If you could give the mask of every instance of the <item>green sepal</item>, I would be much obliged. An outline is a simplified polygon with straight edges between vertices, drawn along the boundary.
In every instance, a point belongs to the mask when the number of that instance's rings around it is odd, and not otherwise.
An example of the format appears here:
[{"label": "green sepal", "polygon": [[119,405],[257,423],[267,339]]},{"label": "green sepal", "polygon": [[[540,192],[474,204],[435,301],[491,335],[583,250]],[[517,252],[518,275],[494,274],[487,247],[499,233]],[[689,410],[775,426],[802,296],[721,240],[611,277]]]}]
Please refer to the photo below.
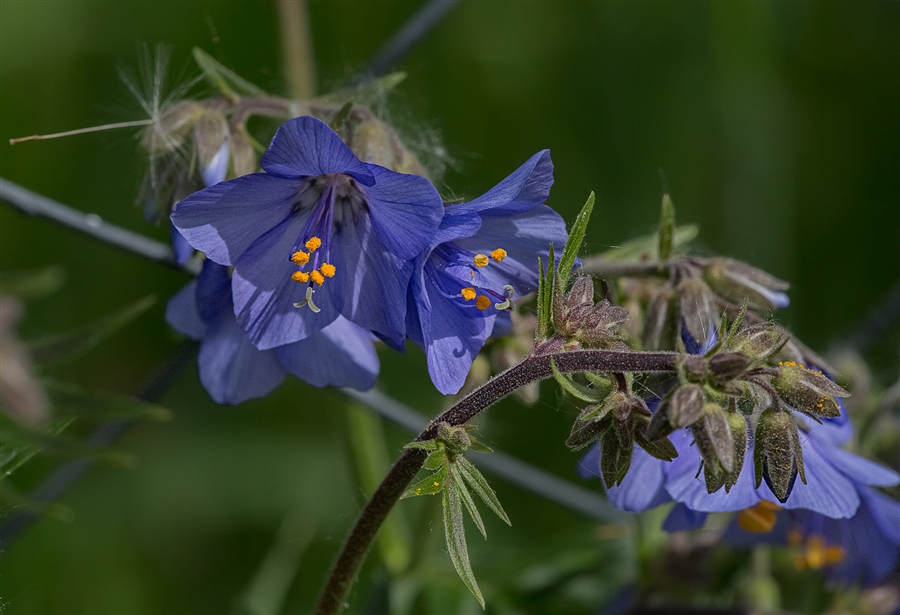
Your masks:
[{"label": "green sepal", "polygon": [[487,454],[494,453],[493,449],[475,438],[470,436],[471,443],[470,445],[470,449],[477,452]]},{"label": "green sepal", "polygon": [[448,470],[446,464],[438,470],[426,478],[410,486],[403,494],[400,499],[429,495],[435,495],[445,490],[445,484],[447,480]]},{"label": "green sepal", "polygon": [[446,541],[450,557],[456,571],[466,586],[476,598],[484,610],[485,602],[471,568],[468,556],[463,520],[461,496],[458,489],[444,489],[442,501],[443,519]]},{"label": "green sepal", "polygon": [[330,126],[336,133],[342,128],[344,123],[348,117],[354,105],[354,100],[349,100],[344,104],[336,114],[330,123]]},{"label": "green sepal", "polygon": [[557,283],[561,286],[560,292],[564,292],[582,244],[595,201],[595,194],[591,192],[585,204],[574,222],[570,231],[569,236],[559,262]]},{"label": "green sepal", "polygon": [[576,383],[558,370],[552,357],[550,363],[554,378],[564,391],[576,398],[591,403],[597,403],[603,400],[606,396],[599,397],[601,392],[583,385]]},{"label": "green sepal", "polygon": [[492,511],[502,520],[507,524],[511,526],[511,522],[501,505],[495,493],[479,470],[470,462],[464,457],[461,456],[456,459],[457,468],[461,476]]},{"label": "green sepal", "polygon": [[465,506],[470,516],[485,540],[487,540],[486,530],[481,516],[470,493],[467,488],[464,481],[451,474],[451,483],[449,486],[450,489],[456,489],[460,496],[461,501]]},{"label": "green sepal", "polygon": [[29,346],[34,360],[39,366],[76,358],[93,348],[133,320],[152,306],[158,300],[154,295],[145,297],[121,310],[74,331],[49,336],[32,341]]},{"label": "green sepal", "polygon": [[600,394],[604,394],[604,398],[613,390],[613,383],[611,379],[603,375],[597,374],[590,372],[584,372],[584,374],[587,379]]},{"label": "green sepal", "polygon": [[538,256],[539,279],[539,283],[537,303],[538,313],[538,325],[536,331],[536,341],[545,341],[549,336],[552,311],[552,299],[554,275],[555,256],[552,242],[549,247],[547,266],[545,271],[543,261]]},{"label": "green sepal", "polygon": [[658,251],[658,257],[660,261],[665,261],[671,256],[673,249],[675,226],[675,212],[674,205],[669,194],[664,194],[662,199],[659,230]]},{"label": "green sepal", "polygon": [[[743,303],[740,311],[728,331],[726,339],[720,343],[724,348],[729,348],[732,341],[739,331],[740,327],[749,307],[749,301],[745,299]],[[720,330],[725,332],[725,321],[726,313],[723,313],[723,321]]]},{"label": "green sepal", "polygon": [[448,458],[446,451],[442,449],[438,449],[429,454],[422,467],[427,470],[436,470],[438,469],[447,462]]},{"label": "green sepal", "polygon": [[211,84],[221,91],[228,98],[235,100],[242,96],[257,97],[268,97],[268,93],[250,82],[244,79],[220,63],[199,47],[194,47],[193,52],[194,59]]},{"label": "green sepal", "polygon": [[650,420],[645,417],[637,417],[638,425],[634,433],[634,442],[651,456],[664,461],[671,461],[678,457],[678,451],[668,438],[662,438],[654,440],[650,440],[645,434]]},{"label": "green sepal", "polygon": [[436,439],[430,439],[432,440],[410,442],[402,447],[405,449],[416,449],[428,451],[434,451],[443,448],[441,442]]},{"label": "green sepal", "polygon": [[601,441],[601,449],[600,470],[607,488],[620,484],[629,470],[632,460],[633,446],[621,447],[614,429],[605,431]]}]

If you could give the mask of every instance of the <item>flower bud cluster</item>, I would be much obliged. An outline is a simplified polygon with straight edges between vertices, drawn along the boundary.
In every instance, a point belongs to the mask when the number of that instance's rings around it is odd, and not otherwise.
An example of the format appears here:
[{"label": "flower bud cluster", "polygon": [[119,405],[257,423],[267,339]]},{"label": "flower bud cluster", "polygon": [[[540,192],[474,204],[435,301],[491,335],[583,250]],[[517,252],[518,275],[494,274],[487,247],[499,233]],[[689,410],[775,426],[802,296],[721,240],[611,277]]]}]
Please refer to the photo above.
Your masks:
[{"label": "flower bud cluster", "polygon": [[593,279],[589,276],[581,276],[576,278],[568,292],[563,293],[562,289],[557,286],[554,290],[552,306],[554,327],[556,334],[556,342],[563,342],[567,349],[588,348],[610,348],[629,349],[618,332],[620,325],[629,317],[626,309],[611,304],[605,299],[595,303]]}]

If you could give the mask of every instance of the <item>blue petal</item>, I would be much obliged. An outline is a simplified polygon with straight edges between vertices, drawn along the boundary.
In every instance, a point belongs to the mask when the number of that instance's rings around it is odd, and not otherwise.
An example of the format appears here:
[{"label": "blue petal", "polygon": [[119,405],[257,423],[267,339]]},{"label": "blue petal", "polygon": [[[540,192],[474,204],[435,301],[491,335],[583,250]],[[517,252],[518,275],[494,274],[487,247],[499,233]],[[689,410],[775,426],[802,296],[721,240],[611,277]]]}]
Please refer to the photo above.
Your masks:
[{"label": "blue petal", "polygon": [[517,215],[500,218],[485,216],[479,231],[470,237],[461,239],[455,242],[460,247],[475,253],[479,252],[488,254],[495,249],[502,248],[507,251],[507,257],[500,263],[492,262],[487,266],[479,269],[478,273],[482,280],[480,285],[500,290],[504,284],[512,284],[518,296],[534,291],[538,285],[537,260],[539,255],[546,258],[550,242],[561,249],[567,239],[565,224],[557,212],[541,204]]},{"label": "blue petal", "polygon": [[715,512],[738,511],[756,504],[761,499],[753,484],[753,466],[752,451],[747,451],[743,468],[734,486],[727,492],[723,488],[709,495],[706,485],[702,473],[697,477],[697,471],[700,466],[701,460],[697,447],[691,444],[692,436],[688,430],[680,430],[673,433],[670,437],[680,455],[667,465],[667,475],[666,488],[672,498],[699,512]]},{"label": "blue petal", "polygon": [[201,169],[201,176],[205,186],[209,187],[225,180],[229,163],[229,142],[226,138],[207,166]]},{"label": "blue petal", "polygon": [[302,116],[288,121],[281,125],[276,132],[267,151],[261,159],[261,166],[267,173],[286,178],[301,178],[340,173],[352,176],[356,181],[365,186],[371,186],[376,182],[373,174],[367,165],[359,160],[334,131],[324,123],[310,116]]},{"label": "blue petal", "polygon": [[619,485],[608,487],[607,491],[610,502],[619,509],[631,512],[641,512],[660,505],[671,500],[663,485],[665,474],[665,466],[668,462],[654,458],[638,446],[634,446],[633,455],[631,465],[625,477]]},{"label": "blue petal", "polygon": [[370,334],[364,330],[343,318],[338,317],[335,321],[320,331],[303,340],[276,349],[280,362],[288,371],[301,380],[318,387],[332,386],[349,387],[363,391],[370,389],[375,383],[379,369],[379,363]]},{"label": "blue petal", "polygon": [[510,313],[507,311],[498,312],[494,324],[489,336],[494,339],[509,335],[512,331],[512,323]]},{"label": "blue petal", "polygon": [[170,222],[170,239],[173,250],[175,262],[179,265],[184,265],[194,253],[194,249],[180,233],[176,227]]},{"label": "blue petal", "polygon": [[600,450],[599,443],[591,446],[579,462],[578,467],[578,472],[582,479],[586,480],[601,476],[599,468],[600,460]]},{"label": "blue petal", "polygon": [[501,214],[500,210],[504,210],[503,214],[508,215],[513,211],[530,208],[532,206],[542,204],[547,200],[553,181],[553,166],[548,150],[543,150],[533,156],[510,175],[481,197],[464,204],[452,206],[484,214],[493,209],[495,214]]},{"label": "blue petal", "polygon": [[[811,438],[803,442],[803,456],[807,485],[797,480],[787,500],[780,505],[787,509],[808,509],[832,518],[849,518],[855,513],[859,505],[859,497],[856,488],[852,482],[832,466],[828,459],[837,449],[822,444]],[[766,488],[761,485],[759,490],[763,493]],[[766,494],[766,500],[774,496]]]},{"label": "blue petal", "polygon": [[280,364],[274,351],[262,351],[256,348],[229,312],[224,312],[211,326],[201,345],[198,359],[201,382],[214,400],[221,404],[238,404],[248,399],[265,396],[283,381],[285,372]]},{"label": "blue petal", "polygon": [[196,295],[199,314],[204,322],[209,323],[216,319],[221,312],[225,311],[232,312],[233,308],[230,280],[227,267],[218,264],[206,258],[203,263],[200,273],[197,278]]},{"label": "blue petal", "polygon": [[853,481],[865,485],[887,487],[900,484],[900,474],[889,468],[842,449],[829,447],[828,460],[841,473]]},{"label": "blue petal", "polygon": [[669,533],[692,530],[701,528],[705,523],[709,513],[698,512],[691,509],[682,503],[678,503],[670,512],[662,524],[662,529]]},{"label": "blue petal", "polygon": [[414,266],[412,261],[403,260],[390,253],[381,242],[368,217],[362,216],[351,222],[339,226],[335,232],[331,248],[331,257],[336,269],[336,276],[328,280],[317,294],[328,293],[337,311],[352,322],[392,340],[395,345],[401,345],[406,333],[405,318],[407,293]]},{"label": "blue petal", "polygon": [[[303,339],[334,321],[338,314],[335,304],[335,294],[341,291],[333,283],[336,278],[327,281],[325,285],[316,290],[313,297],[314,303],[321,309],[321,313],[314,313],[307,307],[295,308],[293,304],[305,299],[307,285],[291,281],[291,274],[298,269],[288,258],[297,237],[303,227],[303,219],[293,216],[262,237],[248,249],[236,264],[232,281],[235,316],[258,349],[269,349]],[[342,274],[339,266],[338,275]]]},{"label": "blue petal", "polygon": [[440,223],[444,209],[441,197],[428,180],[422,177],[397,173],[375,165],[368,165],[376,180],[375,185],[362,190],[366,196],[369,212],[375,231],[387,249],[400,258],[411,260],[420,255],[432,241]]},{"label": "blue petal", "polygon": [[[474,360],[489,334],[495,316],[482,313],[474,305],[464,306],[446,296],[430,279],[426,284],[426,292],[430,299],[431,309],[419,308],[419,317],[421,321],[429,371],[432,380],[438,390],[445,394],[454,394],[461,388]],[[440,284],[445,274],[436,271],[434,283]],[[453,291],[444,291],[449,295]]]},{"label": "blue petal", "polygon": [[165,317],[170,326],[182,334],[192,339],[200,339],[206,331],[207,326],[201,318],[197,304],[196,295],[196,279],[184,287],[169,300],[166,309]]},{"label": "blue petal", "polygon": [[884,535],[885,539],[896,545],[900,545],[900,502],[874,489],[867,487],[860,487],[861,508],[865,505],[866,509],[870,511],[873,521]]},{"label": "blue petal", "polygon": [[893,572],[900,561],[900,503],[893,500],[876,491],[863,487],[860,493],[862,497],[860,507],[856,515],[848,521],[832,522],[837,524],[831,533],[845,552],[845,559],[827,572],[829,579],[845,583],[860,583],[864,585],[872,585],[882,580]]},{"label": "blue petal", "polygon": [[850,421],[843,399],[835,398],[840,410],[840,416],[832,418],[822,418],[820,424],[811,418],[797,413],[795,415],[806,428],[810,436],[839,446],[847,443],[851,438],[853,434],[853,427]]},{"label": "blue petal", "polygon": [[223,265],[234,265],[242,254],[260,237],[291,216],[298,194],[303,182],[260,173],[247,175],[220,183],[190,195],[176,205],[170,218],[175,226],[194,248],[203,251],[211,259]]}]

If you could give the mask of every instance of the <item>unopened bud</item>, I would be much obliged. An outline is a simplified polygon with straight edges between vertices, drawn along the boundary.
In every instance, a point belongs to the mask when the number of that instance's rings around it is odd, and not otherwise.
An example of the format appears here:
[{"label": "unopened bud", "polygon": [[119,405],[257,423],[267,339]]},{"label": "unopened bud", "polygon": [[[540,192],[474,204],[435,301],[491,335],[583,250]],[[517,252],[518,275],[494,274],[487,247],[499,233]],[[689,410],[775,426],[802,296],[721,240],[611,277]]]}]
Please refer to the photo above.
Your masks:
[{"label": "unopened bud", "polygon": [[704,279],[715,292],[728,300],[739,304],[748,301],[750,309],[769,310],[788,306],[789,300],[784,292],[789,288],[789,284],[761,270],[739,261],[727,258],[714,258],[708,260],[704,273]]},{"label": "unopened bud", "polygon": [[696,422],[703,413],[706,398],[701,386],[694,384],[687,384],[676,389],[671,398],[668,405],[668,420],[672,427],[679,428],[688,426]]},{"label": "unopened bud", "polygon": [[849,393],[820,372],[814,371],[792,362],[779,364],[779,374],[771,380],[772,385],[784,401],[799,411],[815,417],[835,418],[840,416],[840,408],[835,397],[848,397]]},{"label": "unopened bud", "polygon": [[715,327],[719,321],[719,315],[714,296],[708,285],[698,278],[686,278],[677,287],[679,314],[688,333],[701,347],[705,345],[715,331]]},{"label": "unopened bud", "polygon": [[730,345],[731,350],[743,353],[755,361],[761,362],[780,351],[789,338],[788,333],[773,323],[767,322],[753,325],[742,330],[735,336]]},{"label": "unopened bud", "polygon": [[757,424],[754,452],[754,467],[757,489],[764,479],[773,493],[780,502],[784,503],[791,491],[798,472],[803,483],[806,483],[802,452],[797,427],[789,413],[769,407],[761,415]]},{"label": "unopened bud", "polygon": [[706,381],[709,371],[709,360],[703,356],[695,355],[686,355],[681,360],[681,370],[688,381],[698,383]]},{"label": "unopened bud", "polygon": [[739,352],[730,352],[726,351],[717,353],[710,358],[709,365],[713,380],[717,383],[724,383],[735,379],[742,375],[748,368],[751,362],[747,356]]},{"label": "unopened bud", "polygon": [[691,429],[704,462],[705,467],[714,474],[733,472],[734,444],[725,410],[717,404],[711,402],[704,405],[701,419],[693,424]]}]

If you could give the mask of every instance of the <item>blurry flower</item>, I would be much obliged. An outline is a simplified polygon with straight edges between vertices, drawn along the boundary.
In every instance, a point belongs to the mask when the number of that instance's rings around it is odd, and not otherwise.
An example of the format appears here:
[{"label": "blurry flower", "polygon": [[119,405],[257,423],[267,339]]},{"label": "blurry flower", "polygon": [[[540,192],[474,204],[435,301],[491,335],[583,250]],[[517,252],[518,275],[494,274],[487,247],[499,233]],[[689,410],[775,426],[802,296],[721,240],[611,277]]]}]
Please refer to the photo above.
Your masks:
[{"label": "blurry flower", "polygon": [[26,347],[19,339],[14,329],[22,314],[22,304],[13,297],[0,296],[0,409],[18,422],[32,426],[40,424],[47,419],[49,412],[49,403],[42,388],[35,378],[31,357]]},{"label": "blurry flower", "polygon": [[407,335],[426,350],[430,376],[441,393],[450,394],[458,392],[476,356],[491,333],[499,316],[512,306],[512,298],[535,290],[538,282],[536,263],[539,255],[547,256],[550,242],[563,246],[567,236],[564,222],[557,213],[545,205],[553,179],[553,169],[548,150],[535,155],[512,174],[484,195],[468,203],[447,206],[436,236],[417,261],[415,274],[411,282],[407,315]]},{"label": "blurry flower", "polygon": [[258,349],[268,349],[307,338],[342,316],[399,346],[405,335],[406,295],[414,261],[432,241],[442,214],[442,200],[428,181],[421,177],[396,173],[380,166],[361,162],[327,125],[311,117],[299,117],[281,125],[261,162],[264,171],[223,182],[194,194],[180,202],[172,214],[172,222],[194,247],[205,252],[214,262],[235,267],[232,283],[236,317]]},{"label": "blurry flower", "polygon": [[177,330],[190,338],[201,340],[198,362],[201,382],[217,403],[236,404],[251,398],[264,396],[280,384],[287,372],[315,386],[345,386],[365,391],[373,386],[379,370],[379,362],[369,333],[341,317],[303,340],[268,350],[258,350],[235,320],[227,268],[207,259],[199,276],[171,299],[166,312],[167,321]]}]

